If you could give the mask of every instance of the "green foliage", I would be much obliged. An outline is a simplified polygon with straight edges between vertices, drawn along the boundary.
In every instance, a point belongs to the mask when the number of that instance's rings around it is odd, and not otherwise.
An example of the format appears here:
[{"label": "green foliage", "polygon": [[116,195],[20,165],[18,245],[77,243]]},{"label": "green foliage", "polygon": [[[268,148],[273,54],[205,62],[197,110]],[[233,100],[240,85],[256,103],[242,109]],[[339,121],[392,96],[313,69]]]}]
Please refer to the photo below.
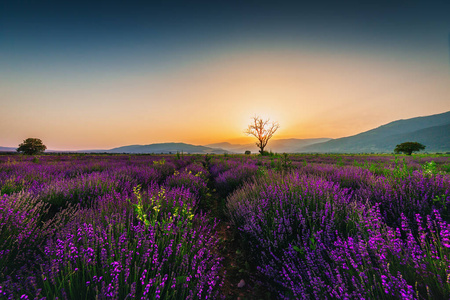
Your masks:
[{"label": "green foliage", "polygon": [[40,139],[36,138],[28,138],[22,142],[19,146],[17,150],[17,152],[22,153],[28,155],[33,155],[41,153],[43,153],[47,148]]},{"label": "green foliage", "polygon": [[[135,187],[134,186],[133,191],[134,195],[136,196],[137,202],[136,204],[132,203],[132,205],[134,208],[138,220],[145,224],[147,227],[151,224],[150,223],[147,217],[146,211],[144,211],[144,208],[142,202],[142,197],[140,193],[141,186],[139,185]],[[127,199],[130,203],[131,203],[131,199]]]},{"label": "green foliage", "polygon": [[440,167],[443,172],[450,173],[450,164],[445,164],[447,165],[441,165]]},{"label": "green foliage", "polygon": [[384,175],[387,176],[394,178],[399,178],[403,179],[408,177],[412,174],[413,170],[413,168],[408,166],[408,165],[405,159],[403,159],[401,165],[398,161],[398,158],[396,157],[394,163],[395,161],[395,165],[394,169],[384,169]]},{"label": "green foliage", "polygon": [[[162,203],[166,203],[166,189],[162,186],[157,194],[150,197],[144,201],[143,196],[141,193],[141,186],[139,185],[133,188],[133,192],[137,200],[137,203],[132,203],[130,199],[126,199],[130,202],[134,209],[137,219],[147,227],[151,226],[155,228],[158,224],[163,227],[168,223],[174,223],[174,217],[178,219],[177,225],[180,226],[185,220],[190,224],[194,216],[193,209],[186,204],[180,206],[166,207],[162,207]],[[171,213],[167,215],[167,210]]]},{"label": "green foliage", "polygon": [[353,165],[353,166],[358,167],[364,167],[365,165],[365,163],[360,163],[355,159],[354,158]]},{"label": "green foliage", "polygon": [[405,142],[395,146],[394,152],[398,154],[399,153],[403,153],[409,155],[410,155],[414,152],[421,151],[419,150],[424,150],[426,146],[417,142]]},{"label": "green foliage", "polygon": [[303,167],[307,167],[308,165],[308,163],[306,159],[304,159],[302,165]]},{"label": "green foliage", "polygon": [[276,164],[274,158],[271,158],[270,168],[271,167],[273,170],[276,166]]},{"label": "green foliage", "polygon": [[156,165],[164,165],[166,162],[165,158],[163,158],[157,161],[153,161],[153,164]]},{"label": "green foliage", "polygon": [[263,156],[267,156],[272,158],[281,157],[276,153],[272,152],[272,150],[268,151],[270,152],[266,151],[260,152],[260,155]]},{"label": "green foliage", "polygon": [[279,171],[284,172],[288,172],[293,169],[292,162],[290,159],[288,154],[287,153],[283,153],[281,157],[277,161],[277,165],[276,169]]},{"label": "green foliage", "polygon": [[433,198],[433,202],[441,207],[442,207],[443,211],[446,212],[447,212],[447,196],[445,194],[441,195],[442,196],[437,195]]},{"label": "green foliage", "polygon": [[259,166],[257,171],[257,175],[260,176],[266,176],[268,173],[267,168],[263,166]]},{"label": "green foliage", "polygon": [[424,175],[431,176],[436,175],[438,173],[436,163],[433,161],[429,162],[426,162],[422,167]]}]

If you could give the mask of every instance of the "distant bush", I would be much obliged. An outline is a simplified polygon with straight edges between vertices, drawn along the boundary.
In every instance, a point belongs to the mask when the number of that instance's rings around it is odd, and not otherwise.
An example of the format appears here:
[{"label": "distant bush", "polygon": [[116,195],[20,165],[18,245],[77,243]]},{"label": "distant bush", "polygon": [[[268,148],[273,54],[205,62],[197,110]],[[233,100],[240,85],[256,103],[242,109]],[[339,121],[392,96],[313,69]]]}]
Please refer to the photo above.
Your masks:
[{"label": "distant bush", "polygon": [[424,150],[426,146],[420,143],[416,142],[407,142],[396,145],[396,146],[394,150],[395,153],[400,153],[400,152],[410,155],[414,152],[421,151],[419,150]]},{"label": "distant bush", "polygon": [[22,142],[19,146],[17,150],[17,152],[26,154],[27,155],[33,155],[41,153],[43,153],[47,148],[40,139],[36,138],[28,138]]}]

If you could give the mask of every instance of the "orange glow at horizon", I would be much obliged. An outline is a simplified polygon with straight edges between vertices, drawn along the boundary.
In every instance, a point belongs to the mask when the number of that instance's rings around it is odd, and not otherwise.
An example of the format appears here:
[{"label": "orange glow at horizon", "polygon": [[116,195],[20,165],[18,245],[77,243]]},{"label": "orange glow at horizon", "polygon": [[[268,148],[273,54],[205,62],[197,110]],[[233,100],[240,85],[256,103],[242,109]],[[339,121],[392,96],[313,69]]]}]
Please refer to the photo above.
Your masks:
[{"label": "orange glow at horizon", "polygon": [[[8,82],[0,83],[5,99],[19,99],[2,105],[7,113],[0,122],[2,140],[0,146],[15,146],[27,137],[40,137],[49,149],[70,150],[93,149],[106,149],[133,144],[146,144],[168,142],[182,142],[196,144],[205,144],[228,141],[238,143],[253,142],[252,138],[243,133],[254,114],[278,122],[281,126],[273,138],[338,138],[359,133],[398,119],[438,113],[450,110],[448,76],[446,68],[435,65],[424,66],[405,61],[393,62],[378,56],[347,54],[334,54],[277,50],[279,51],[251,52],[220,56],[203,64],[198,62],[189,67],[166,71],[162,74],[151,73],[139,76],[130,74],[97,82],[75,81],[70,77],[62,78],[53,77],[46,81],[30,77],[25,85],[12,79]],[[426,104],[427,99],[433,99],[432,104]]]}]

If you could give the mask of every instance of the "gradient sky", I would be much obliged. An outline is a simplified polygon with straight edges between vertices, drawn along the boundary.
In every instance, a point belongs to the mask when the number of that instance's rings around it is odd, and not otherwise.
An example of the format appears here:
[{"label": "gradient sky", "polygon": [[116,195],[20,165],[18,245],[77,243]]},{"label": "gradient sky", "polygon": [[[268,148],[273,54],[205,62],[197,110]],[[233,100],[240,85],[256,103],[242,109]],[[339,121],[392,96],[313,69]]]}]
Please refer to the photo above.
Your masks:
[{"label": "gradient sky", "polygon": [[450,1],[325,1],[308,4],[277,1],[165,1],[127,2],[98,1],[94,4],[80,1],[18,1],[0,1],[0,146],[15,147],[27,137],[40,137],[49,148],[62,150],[107,149],[124,145],[175,142],[202,144],[226,141],[248,142],[243,132],[254,114],[278,121],[282,127],[273,138],[337,138],[362,132],[395,120],[440,113],[450,111]]}]

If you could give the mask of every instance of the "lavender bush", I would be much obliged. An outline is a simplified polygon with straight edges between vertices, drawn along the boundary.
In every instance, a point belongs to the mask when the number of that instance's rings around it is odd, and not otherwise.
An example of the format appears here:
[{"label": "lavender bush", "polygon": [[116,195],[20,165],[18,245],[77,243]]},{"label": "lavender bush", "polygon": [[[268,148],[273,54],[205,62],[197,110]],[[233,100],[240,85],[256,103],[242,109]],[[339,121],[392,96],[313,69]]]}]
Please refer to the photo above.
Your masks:
[{"label": "lavender bush", "polygon": [[329,159],[321,163],[294,163],[297,171],[289,175],[275,175],[271,173],[243,186],[229,197],[227,205],[230,217],[249,259],[257,265],[256,279],[274,292],[281,299],[335,298],[340,299],[449,299],[450,286],[448,214],[448,203],[450,199],[449,178],[447,174],[435,172],[425,172],[429,162],[424,167],[415,163],[383,160],[375,169],[373,160],[367,168],[358,164],[351,166],[339,158],[333,165]]},{"label": "lavender bush", "polygon": [[0,299],[223,299],[227,291],[236,287],[224,287],[224,282],[239,282],[241,278],[229,278],[223,255],[230,259],[233,255],[220,240],[225,238],[217,217],[223,218],[234,232],[234,240],[240,242],[242,260],[250,262],[249,291],[257,284],[271,291],[271,296],[280,299],[450,299],[450,180],[448,156],[336,155],[314,155],[310,154],[258,156],[226,155],[179,155],[42,155],[36,158],[17,155],[0,157]]},{"label": "lavender bush", "polygon": [[[295,276],[294,269],[298,275],[296,280],[290,279],[292,287],[302,288],[303,292],[291,290],[292,295],[296,297],[312,293],[314,289],[323,289],[322,286],[311,285],[311,280],[328,281],[329,275],[322,273],[313,278],[309,276],[303,277],[307,272],[314,272],[314,269],[325,267],[329,268],[325,253],[334,242],[339,232],[346,237],[356,231],[359,221],[359,215],[355,204],[351,202],[351,195],[333,182],[294,173],[287,176],[272,173],[268,176],[247,184],[229,197],[227,205],[233,226],[237,228],[244,243],[243,248],[250,251],[249,255],[256,264],[264,279],[277,290],[286,285],[281,279],[287,271],[290,277]],[[309,261],[298,264],[298,260],[293,260],[296,256]],[[289,272],[284,268],[292,266]]]},{"label": "lavender bush", "polygon": [[[202,190],[206,186],[203,174],[207,174],[201,163],[194,165],[193,157],[186,157],[186,161],[174,163],[168,157],[88,156],[74,157],[44,157],[34,164],[26,160],[13,163],[6,161],[0,165],[1,176],[0,187],[2,191],[0,206],[1,211],[0,246],[0,297],[8,299],[164,299],[217,299],[223,297],[220,290],[223,280],[223,268],[218,249],[218,239],[215,229],[217,223],[197,209]],[[189,170],[183,175],[190,175],[184,180],[169,178],[179,166]]]}]

